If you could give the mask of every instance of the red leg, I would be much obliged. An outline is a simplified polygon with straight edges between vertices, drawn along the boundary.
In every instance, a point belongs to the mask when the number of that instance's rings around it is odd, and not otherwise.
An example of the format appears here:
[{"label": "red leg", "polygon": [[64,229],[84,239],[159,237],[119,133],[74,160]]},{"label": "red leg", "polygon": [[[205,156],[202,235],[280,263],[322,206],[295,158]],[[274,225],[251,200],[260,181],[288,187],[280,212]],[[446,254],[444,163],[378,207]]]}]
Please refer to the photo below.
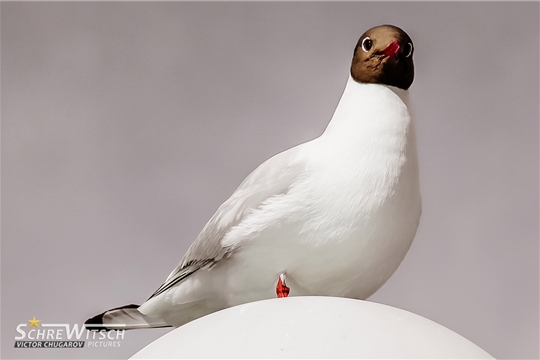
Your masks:
[{"label": "red leg", "polygon": [[291,288],[287,287],[285,279],[286,279],[285,274],[281,274],[278,279],[278,282],[276,288],[276,293],[278,298],[288,297],[290,289]]}]

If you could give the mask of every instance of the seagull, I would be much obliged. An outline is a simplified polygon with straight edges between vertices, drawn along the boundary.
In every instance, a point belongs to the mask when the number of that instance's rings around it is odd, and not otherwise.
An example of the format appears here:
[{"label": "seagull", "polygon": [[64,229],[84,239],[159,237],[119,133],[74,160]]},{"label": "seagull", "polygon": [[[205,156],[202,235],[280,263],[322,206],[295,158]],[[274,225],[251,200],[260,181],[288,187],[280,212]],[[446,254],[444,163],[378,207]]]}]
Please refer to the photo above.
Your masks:
[{"label": "seagull", "polygon": [[415,132],[409,105],[408,90],[414,80],[413,45],[411,38],[400,28],[389,24],[370,28],[361,36],[356,45],[345,89],[328,126],[319,137],[277,154],[258,166],[216,211],[176,267],[148,300],[140,305],[131,304],[106,311],[87,320],[85,326],[93,330],[110,330],[176,327],[213,312],[244,303],[277,297],[314,295],[366,299],[379,289],[397,269],[411,246],[421,216],[421,202]]}]

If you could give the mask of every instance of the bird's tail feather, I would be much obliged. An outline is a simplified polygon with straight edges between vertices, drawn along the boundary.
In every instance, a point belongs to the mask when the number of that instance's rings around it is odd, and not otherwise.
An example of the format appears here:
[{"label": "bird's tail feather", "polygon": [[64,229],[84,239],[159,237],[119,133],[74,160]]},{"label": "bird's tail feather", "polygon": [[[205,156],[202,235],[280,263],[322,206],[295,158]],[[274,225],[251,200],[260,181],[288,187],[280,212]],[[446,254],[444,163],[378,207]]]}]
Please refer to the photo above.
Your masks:
[{"label": "bird's tail feather", "polygon": [[164,322],[163,320],[154,318],[143,314],[138,310],[139,305],[131,304],[106,311],[91,318],[86,321],[85,325],[87,329],[99,331],[102,330],[119,330],[142,329],[150,328],[167,327],[171,326]]}]

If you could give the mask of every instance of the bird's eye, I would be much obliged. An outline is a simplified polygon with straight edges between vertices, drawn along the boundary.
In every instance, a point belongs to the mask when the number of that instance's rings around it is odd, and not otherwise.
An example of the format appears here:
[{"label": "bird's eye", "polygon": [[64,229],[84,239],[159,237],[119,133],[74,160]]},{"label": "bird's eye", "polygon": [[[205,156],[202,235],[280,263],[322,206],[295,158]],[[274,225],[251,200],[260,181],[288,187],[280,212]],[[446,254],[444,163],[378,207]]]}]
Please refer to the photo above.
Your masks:
[{"label": "bird's eye", "polygon": [[369,37],[365,37],[362,41],[362,49],[364,52],[368,52],[372,47],[373,43],[371,39]]},{"label": "bird's eye", "polygon": [[413,46],[411,42],[409,42],[405,47],[404,49],[405,57],[410,57],[412,54],[413,50]]}]

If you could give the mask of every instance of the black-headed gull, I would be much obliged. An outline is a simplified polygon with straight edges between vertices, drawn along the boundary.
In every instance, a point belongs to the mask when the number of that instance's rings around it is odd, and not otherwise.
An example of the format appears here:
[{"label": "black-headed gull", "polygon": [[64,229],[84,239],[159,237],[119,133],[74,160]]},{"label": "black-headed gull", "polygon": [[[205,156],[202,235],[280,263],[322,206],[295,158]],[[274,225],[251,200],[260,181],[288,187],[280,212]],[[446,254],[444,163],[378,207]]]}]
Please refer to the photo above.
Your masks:
[{"label": "black-headed gull", "polygon": [[181,325],[192,320],[218,310],[243,303],[275,297],[307,295],[322,295],[365,299],[381,287],[400,265],[413,240],[420,220],[421,204],[415,134],[408,103],[408,90],[414,79],[413,51],[412,40],[404,31],[394,26],[385,25],[366,30],[357,43],[345,89],[329,125],[321,136],[278,154],[263,163],[251,173],[219,208],[190,247],[178,266],[148,300],[141,305],[130,305],[107,311],[88,320],[85,325],[94,329],[130,329]]}]

